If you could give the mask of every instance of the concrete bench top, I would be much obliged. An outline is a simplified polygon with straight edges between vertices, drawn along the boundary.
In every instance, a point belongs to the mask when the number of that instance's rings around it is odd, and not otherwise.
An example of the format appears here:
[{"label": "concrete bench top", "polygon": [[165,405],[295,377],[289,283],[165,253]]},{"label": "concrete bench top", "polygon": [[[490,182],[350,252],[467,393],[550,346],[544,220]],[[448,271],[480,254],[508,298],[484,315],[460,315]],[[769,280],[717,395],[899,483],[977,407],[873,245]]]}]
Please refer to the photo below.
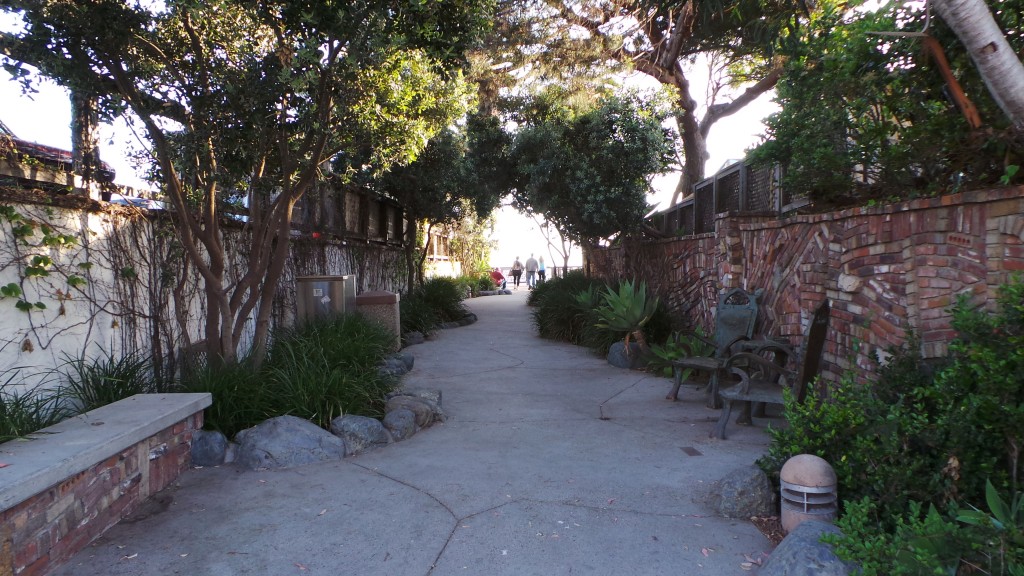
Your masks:
[{"label": "concrete bench top", "polygon": [[6,510],[66,479],[201,411],[213,402],[210,393],[182,393],[178,394],[146,394],[136,395],[66,420],[20,439],[0,444],[0,480],[0,511]]}]

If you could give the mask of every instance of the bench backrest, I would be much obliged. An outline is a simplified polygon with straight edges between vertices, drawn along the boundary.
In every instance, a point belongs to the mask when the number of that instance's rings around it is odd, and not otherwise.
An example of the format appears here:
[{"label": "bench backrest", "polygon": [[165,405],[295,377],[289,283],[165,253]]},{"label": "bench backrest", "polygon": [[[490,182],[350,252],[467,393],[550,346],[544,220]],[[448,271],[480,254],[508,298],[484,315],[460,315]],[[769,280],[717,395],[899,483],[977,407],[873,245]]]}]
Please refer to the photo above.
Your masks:
[{"label": "bench backrest", "polygon": [[716,348],[716,355],[720,356],[728,353],[728,347],[738,339],[745,338],[750,339],[753,334],[758,312],[757,300],[761,294],[760,290],[750,293],[742,289],[735,288],[728,291],[721,296],[717,307],[714,340]]},{"label": "bench backrest", "polygon": [[798,377],[795,384],[794,394],[799,402],[803,402],[808,387],[817,376],[819,372],[830,318],[830,302],[826,298],[820,306],[815,310],[807,336],[803,360]]}]

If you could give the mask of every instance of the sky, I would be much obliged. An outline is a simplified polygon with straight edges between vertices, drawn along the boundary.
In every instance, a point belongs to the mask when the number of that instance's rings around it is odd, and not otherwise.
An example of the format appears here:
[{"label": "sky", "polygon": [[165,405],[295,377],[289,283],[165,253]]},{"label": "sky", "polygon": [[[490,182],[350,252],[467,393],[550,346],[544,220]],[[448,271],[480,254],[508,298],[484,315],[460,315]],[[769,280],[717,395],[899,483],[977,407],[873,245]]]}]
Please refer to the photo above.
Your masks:
[{"label": "sky", "polygon": [[[70,105],[66,91],[45,80],[38,93],[29,96],[22,94],[21,85],[4,75],[0,80],[0,119],[18,138],[64,149],[70,149]],[[711,130],[708,140],[709,159],[706,165],[706,174],[711,175],[729,161],[743,158],[745,150],[758,142],[764,130],[762,119],[776,109],[769,95],[765,95],[736,114],[719,120]],[[561,264],[561,257],[549,250],[547,242],[536,222],[508,207],[498,210],[495,232],[491,239],[495,242],[491,265],[509,268],[517,255],[524,260],[531,254],[544,255],[548,265]],[[116,183],[139,188],[147,188],[145,181],[138,176],[125,151],[142,148],[142,143],[122,121],[114,126],[103,125],[101,132],[102,159],[116,169]],[[649,198],[652,204],[666,208],[678,179],[677,173],[654,178],[655,193]],[[569,265],[581,265],[583,256],[576,247],[570,254]],[[701,78],[692,79],[693,86],[701,86]]]}]

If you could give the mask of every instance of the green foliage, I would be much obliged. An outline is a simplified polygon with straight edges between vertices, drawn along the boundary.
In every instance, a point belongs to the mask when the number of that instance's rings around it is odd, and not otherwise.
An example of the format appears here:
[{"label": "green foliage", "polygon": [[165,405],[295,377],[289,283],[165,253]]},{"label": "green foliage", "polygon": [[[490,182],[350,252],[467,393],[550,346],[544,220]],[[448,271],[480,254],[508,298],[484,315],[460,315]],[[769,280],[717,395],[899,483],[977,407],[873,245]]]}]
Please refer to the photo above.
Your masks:
[{"label": "green foliage", "polygon": [[[327,2],[268,2],[168,0],[156,3],[43,1],[6,3],[0,11],[15,22],[0,38],[6,47],[0,63],[19,79],[32,83],[32,70],[82,94],[95,96],[101,116],[108,120],[126,115],[139,120],[149,144],[152,173],[172,209],[168,215],[189,221],[176,229],[193,231],[178,238],[187,252],[211,252],[208,258],[186,259],[228,307],[206,306],[204,334],[221,336],[205,339],[208,355],[235,362],[240,344],[235,327],[256,309],[254,344],[260,356],[268,339],[270,307],[257,304],[278,286],[286,251],[271,248],[289,240],[277,232],[288,228],[293,206],[322,176],[323,163],[340,156],[335,181],[352,181],[364,168],[373,173],[414,161],[432,137],[443,132],[472,108],[472,90],[458,70],[465,62],[465,53],[490,25],[494,0]],[[239,190],[248,195],[249,246],[240,248],[244,253],[272,255],[245,270],[215,270],[217,263],[238,264],[219,240],[223,208],[238,205]],[[138,276],[125,269],[124,279]],[[67,240],[54,235],[53,244]]]},{"label": "green foliage", "polygon": [[[952,323],[958,333],[946,362],[931,366],[920,359],[918,342],[911,336],[903,349],[895,350],[875,382],[861,384],[848,374],[836,385],[814,387],[803,405],[787,396],[786,411],[790,428],[773,431],[769,454],[758,463],[775,475],[786,459],[798,453],[815,453],[832,463],[838,478],[840,494],[846,502],[841,524],[845,535],[838,548],[846,558],[858,562],[867,574],[960,574],[979,567],[991,574],[1018,574],[1022,569],[1020,495],[1006,503],[998,493],[1016,493],[1021,471],[1019,448],[1024,437],[1024,351],[1024,283],[1017,277],[1002,288],[996,313],[973,308],[965,296],[954,306]],[[958,512],[965,505],[985,500],[991,512]]]},{"label": "green foliage", "polygon": [[333,418],[346,414],[359,414],[374,417],[381,417],[386,394],[395,386],[394,378],[382,375],[378,369],[393,343],[393,336],[375,324],[357,315],[343,315],[304,323],[298,327],[276,333],[265,363],[259,369],[250,362],[199,367],[182,380],[182,389],[192,392],[211,392],[215,403],[206,411],[205,426],[222,432],[229,437],[268,418],[289,414],[310,420],[326,429]]},{"label": "green foliage", "polygon": [[[879,36],[876,32],[918,31],[927,26],[923,9],[895,1],[877,11],[850,11],[845,3],[822,2],[805,27],[783,39],[780,50],[786,61],[784,79],[776,87],[781,110],[766,120],[768,141],[752,153],[756,160],[780,163],[784,168],[783,187],[795,196],[808,196],[819,203],[841,205],[877,199],[904,198],[953,191],[966,184],[991,185],[1000,180],[1008,160],[1018,159],[1023,151],[1006,130],[1006,119],[989,95],[961,44],[941,21],[932,17],[928,33],[940,42],[968,97],[976,104],[987,130],[972,130],[949,96],[935,61],[928,57],[920,36]],[[1024,5],[1018,0],[1007,0],[997,15],[1012,29]],[[1024,38],[1014,34],[1008,37],[1018,50],[1024,47]]]},{"label": "green foliage", "polygon": [[239,431],[253,426],[261,422],[277,411],[272,403],[268,388],[268,383],[250,363],[244,360],[236,363],[214,365],[205,364],[194,367],[181,380],[180,389],[185,392],[206,392],[212,394],[213,402],[204,412],[204,428],[219,431],[230,439]]},{"label": "green foliage", "polygon": [[268,402],[275,411],[274,415],[289,414],[310,420],[326,429],[334,418],[348,413],[381,418],[386,394],[394,388],[394,379],[381,373],[379,367],[393,345],[393,336],[376,324],[356,315],[343,315],[306,323],[294,329],[283,331],[275,337],[266,362],[261,371],[268,382]]},{"label": "green foliage", "polygon": [[[593,316],[593,309],[597,302],[597,290],[605,289],[603,282],[589,278],[581,271],[573,271],[563,277],[547,281],[531,292],[528,303],[534,307],[533,319],[541,337],[592,347],[594,336],[598,331],[593,328],[597,318]],[[580,294],[589,294],[590,300],[581,299]]]},{"label": "green foliage", "polygon": [[82,413],[137,394],[150,393],[158,391],[152,378],[152,366],[149,358],[137,353],[133,353],[117,356],[110,352],[104,352],[96,357],[88,357],[83,354],[77,358],[65,357],[65,362],[58,369],[62,375],[63,385],[62,396],[72,402]]},{"label": "green foliage", "polygon": [[987,512],[973,506],[968,510],[962,510],[955,519],[970,526],[981,536],[980,540],[988,545],[991,550],[986,556],[990,564],[1004,569],[1012,576],[1024,576],[1024,494],[1016,492],[1010,502],[1003,500],[991,482],[985,482],[985,500],[988,506]]},{"label": "green foliage", "polygon": [[523,211],[541,214],[558,229],[563,236],[578,242],[589,243],[618,233],[638,230],[648,210],[646,195],[649,188],[647,177],[665,171],[672,161],[672,134],[660,125],[667,112],[654,102],[635,95],[608,96],[585,109],[573,110],[564,102],[541,102],[534,107],[538,110],[523,119],[525,124],[518,133],[511,154],[519,170],[513,205]]},{"label": "green foliage", "polygon": [[[685,357],[710,355],[715,349],[701,338],[705,336],[703,329],[699,328],[692,334],[673,333],[663,344],[654,344],[650,345],[651,358],[648,364],[648,368],[666,377],[673,377],[673,370],[672,361]],[[684,381],[689,379],[692,370],[686,370],[683,376]]]},{"label": "green foliage", "polygon": [[845,514],[835,522],[843,533],[843,537],[829,536],[825,540],[834,545],[837,555],[846,560],[856,563],[862,576],[898,576],[942,574],[957,574],[957,568],[972,551],[971,534],[941,514],[934,505],[929,505],[926,513],[922,513],[922,503],[910,502],[905,512],[894,517],[891,527],[880,526],[875,519],[879,516],[877,507],[865,496],[857,502],[847,502]]},{"label": "green foliage", "polygon": [[[643,350],[647,348],[644,326],[651,320],[659,305],[659,298],[648,298],[646,281],[642,281],[637,287],[632,281],[624,280],[620,282],[617,292],[608,286],[602,296],[602,304],[596,307],[594,311],[598,319],[594,326],[610,331],[626,333],[625,342],[628,350],[630,337],[635,338]],[[586,304],[590,304],[591,297],[586,296]]]},{"label": "green foliage", "polygon": [[13,383],[20,378],[17,371],[11,371],[7,377],[0,385],[0,442],[4,442],[24,436],[57,423],[71,415],[57,390],[43,387],[35,390],[21,390]]},{"label": "green foliage", "polygon": [[1004,174],[999,178],[999,183],[1003,185],[1010,185],[1019,171],[1020,167],[1019,165],[1007,165]]},{"label": "green foliage", "polygon": [[421,299],[431,308],[435,311],[440,322],[446,322],[459,320],[466,316],[468,312],[463,303],[465,293],[457,280],[449,277],[435,277],[426,281],[420,286],[413,290],[409,297]]},{"label": "green foliage", "polygon": [[438,312],[424,299],[418,296],[417,292],[414,290],[402,297],[399,303],[401,330],[403,335],[413,332],[418,332],[426,336],[432,333],[441,322]]}]

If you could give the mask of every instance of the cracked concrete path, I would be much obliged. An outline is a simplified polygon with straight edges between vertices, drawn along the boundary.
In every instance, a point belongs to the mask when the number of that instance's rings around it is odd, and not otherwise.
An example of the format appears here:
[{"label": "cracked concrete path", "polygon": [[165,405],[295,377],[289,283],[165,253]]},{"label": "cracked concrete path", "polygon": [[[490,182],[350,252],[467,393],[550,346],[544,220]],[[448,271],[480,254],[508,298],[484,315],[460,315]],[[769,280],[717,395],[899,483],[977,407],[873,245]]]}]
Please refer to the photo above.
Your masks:
[{"label": "cracked concrete path", "polygon": [[346,460],[277,471],[247,471],[234,466],[190,470],[162,495],[164,505],[118,525],[72,559],[56,574],[82,576],[117,575],[355,574],[360,576],[537,575],[746,575],[740,564],[769,551],[772,545],[748,521],[714,517],[700,500],[706,486],[762,455],[769,441],[763,429],[730,425],[728,441],[708,438],[719,413],[705,408],[701,393],[684,389],[678,402],[665,401],[670,379],[615,368],[581,348],[537,338],[524,290],[511,295],[479,298],[466,302],[480,320],[472,325],[440,332],[426,343],[408,348],[417,360],[404,385],[441,389],[448,422],[422,430],[406,441]]}]

